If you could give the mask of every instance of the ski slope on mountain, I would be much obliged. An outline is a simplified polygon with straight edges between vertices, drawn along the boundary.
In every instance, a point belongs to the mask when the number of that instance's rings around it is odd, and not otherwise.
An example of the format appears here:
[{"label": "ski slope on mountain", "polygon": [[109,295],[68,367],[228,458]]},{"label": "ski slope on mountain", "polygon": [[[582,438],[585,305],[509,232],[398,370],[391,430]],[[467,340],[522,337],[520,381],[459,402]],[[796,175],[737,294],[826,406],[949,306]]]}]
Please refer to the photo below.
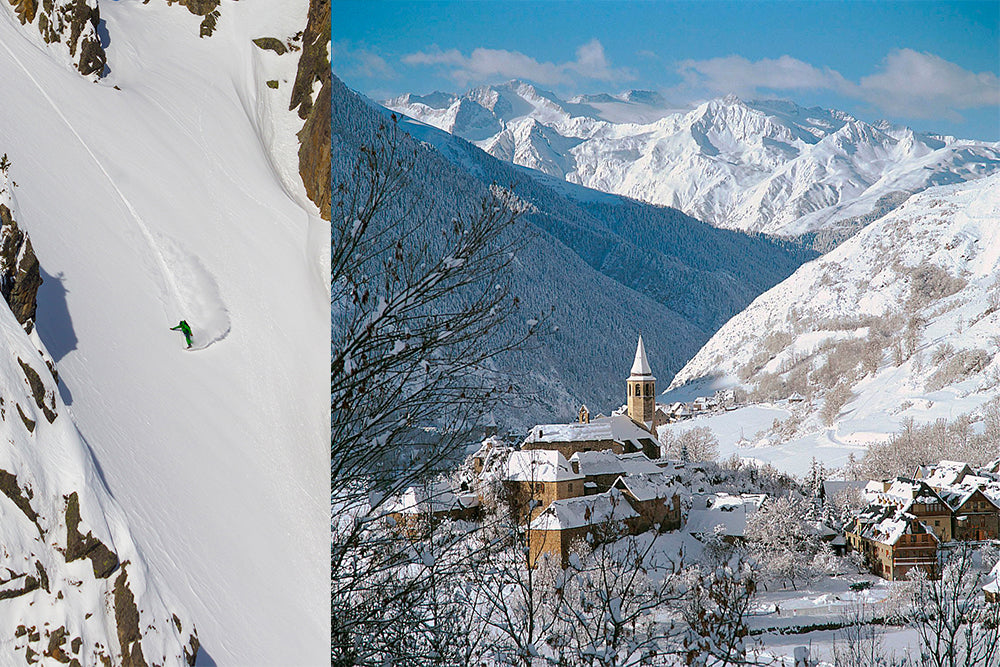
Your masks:
[{"label": "ski slope on mountain", "polygon": [[[250,40],[266,35],[287,41],[305,26],[308,3],[223,2],[215,34],[198,37],[199,17],[163,2],[124,1],[101,4],[109,72],[95,84],[23,29],[10,12],[0,10],[0,85],[4,99],[0,152],[9,156],[23,226],[30,234],[46,280],[39,293],[37,332],[59,366],[61,395],[150,569],[149,577],[170,590],[183,603],[203,642],[199,665],[321,664],[328,659],[328,419],[326,365],[328,356],[327,225],[306,198],[292,157],[301,120],[286,110],[296,61],[255,47]],[[183,318],[191,324],[198,352],[186,352],[181,333],[168,330]]]},{"label": "ski slope on mountain", "polygon": [[921,133],[883,121],[868,123],[837,110],[806,108],[784,101],[744,101],[732,95],[704,102],[692,109],[677,110],[655,93],[634,90],[620,95],[579,96],[566,101],[527,82],[515,81],[476,88],[460,96],[439,93],[423,96],[405,95],[382,102],[390,108],[471,141],[496,157],[602,191],[676,208],[719,227],[789,236],[834,229],[844,238],[859,225],[858,217],[882,215],[910,195],[931,186],[977,179],[1000,169],[1000,144]]}]

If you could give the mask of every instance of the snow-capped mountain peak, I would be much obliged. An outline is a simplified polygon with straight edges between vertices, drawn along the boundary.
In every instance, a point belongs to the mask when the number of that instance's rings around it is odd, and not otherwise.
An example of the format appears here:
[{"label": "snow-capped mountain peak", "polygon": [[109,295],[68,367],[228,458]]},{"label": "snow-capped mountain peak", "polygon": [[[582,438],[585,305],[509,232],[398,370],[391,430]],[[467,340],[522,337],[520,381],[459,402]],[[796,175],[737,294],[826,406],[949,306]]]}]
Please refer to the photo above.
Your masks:
[{"label": "snow-capped mountain peak", "polygon": [[745,101],[734,95],[708,100],[689,110],[671,109],[661,95],[645,91],[577,96],[565,101],[528,83],[517,81],[477,88],[458,97],[435,93],[432,107],[409,95],[383,102],[389,108],[472,141],[494,156],[592,188],[678,208],[715,226],[787,235],[824,230],[855,229],[859,220],[877,217],[908,195],[934,185],[978,178],[1000,169],[1000,144],[924,134],[883,121],[868,123],[840,110],[808,108],[783,100]]}]

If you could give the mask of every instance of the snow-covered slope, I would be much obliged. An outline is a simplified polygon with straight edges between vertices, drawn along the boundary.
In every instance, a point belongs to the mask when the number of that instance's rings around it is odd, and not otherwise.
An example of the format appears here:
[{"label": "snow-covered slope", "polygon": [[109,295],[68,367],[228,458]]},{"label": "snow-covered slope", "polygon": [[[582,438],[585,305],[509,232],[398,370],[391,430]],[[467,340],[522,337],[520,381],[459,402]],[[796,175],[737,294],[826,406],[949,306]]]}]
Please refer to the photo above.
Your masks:
[{"label": "snow-covered slope", "polygon": [[858,217],[887,211],[911,194],[930,186],[975,179],[1000,170],[1000,144],[923,134],[882,121],[871,125],[840,111],[800,107],[792,103],[776,101],[744,102],[734,96],[711,100],[687,111],[674,111],[657,95],[635,91],[618,96],[591,96],[566,102],[527,83],[513,81],[506,84],[474,89],[462,96],[437,93],[422,97],[406,95],[383,102],[387,107],[467,139],[497,157],[589,187],[679,209],[716,226],[786,235],[795,235],[855,223]]},{"label": "snow-covered slope", "polygon": [[907,416],[919,422],[981,414],[982,406],[1000,395],[1000,174],[974,181],[925,190],[832,251],[802,267],[723,326],[675,378],[673,387],[718,376],[715,386],[743,384],[753,400],[772,401],[798,394],[806,399],[792,408],[793,418],[777,428],[779,439],[788,440],[830,428],[825,444],[864,444],[896,431]]},{"label": "snow-covered slope", "polygon": [[[287,110],[298,60],[256,47],[251,40],[267,36],[287,43],[305,27],[309,2],[223,1],[212,37],[198,37],[202,17],[160,1],[124,0],[100,4],[108,71],[97,83],[80,75],[63,52],[40,44],[9,8],[0,10],[0,89],[3,93],[0,152],[9,155],[22,226],[28,231],[43,270],[36,331],[59,367],[64,414],[75,422],[121,512],[107,528],[97,526],[98,486],[80,490],[81,514],[88,527],[119,544],[117,532],[126,524],[149,571],[144,579],[174,594],[201,638],[203,664],[234,665],[321,664],[328,661],[328,313],[328,226],[308,199],[294,159],[302,118]],[[185,351],[181,334],[168,330],[182,318],[191,323],[199,351]]]},{"label": "snow-covered slope", "polygon": [[186,610],[181,608],[167,583],[150,576],[148,564],[135,543],[122,509],[109,493],[96,464],[59,394],[53,363],[38,336],[33,319],[39,268],[28,239],[17,225],[18,212],[6,163],[0,170],[0,207],[4,301],[0,301],[0,460],[0,569],[0,632],[3,664],[76,661],[80,664],[140,664],[141,657],[156,664],[193,664],[198,650],[197,633]]}]

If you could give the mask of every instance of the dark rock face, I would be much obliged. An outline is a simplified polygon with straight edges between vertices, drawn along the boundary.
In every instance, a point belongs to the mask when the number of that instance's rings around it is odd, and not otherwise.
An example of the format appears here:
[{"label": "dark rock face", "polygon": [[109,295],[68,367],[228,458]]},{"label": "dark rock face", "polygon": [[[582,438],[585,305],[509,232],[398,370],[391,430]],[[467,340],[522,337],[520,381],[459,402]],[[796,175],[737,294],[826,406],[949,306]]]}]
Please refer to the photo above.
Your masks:
[{"label": "dark rock face", "polygon": [[[187,645],[183,647],[183,653],[185,662],[191,667],[195,666],[197,656],[200,645],[196,630],[189,636]],[[181,620],[173,613],[172,618],[178,634],[183,632]]]},{"label": "dark rock face", "polygon": [[35,524],[38,529],[40,534],[43,532],[38,522],[38,515],[32,508],[30,504],[30,497],[20,488],[16,476],[4,470],[0,469],[0,492],[3,492],[27,517],[31,521]]},{"label": "dark rock face", "polygon": [[89,532],[85,536],[80,534],[78,527],[81,519],[80,514],[78,494],[74,492],[66,498],[67,502],[66,512],[67,540],[65,558],[68,563],[85,557],[90,559],[95,577],[100,578],[106,578],[120,565],[117,555]]},{"label": "dark rock face", "polygon": [[33,329],[37,306],[36,298],[38,289],[42,283],[38,262],[28,237],[18,226],[10,211],[4,204],[0,204],[0,292],[18,321],[29,334]]},{"label": "dark rock face", "polygon": [[16,404],[17,411],[21,419],[29,433],[33,432],[36,426],[36,422],[27,417],[21,408],[20,404]]},{"label": "dark rock face", "polygon": [[[297,135],[300,141],[299,158],[299,171],[309,197],[319,208],[323,218],[329,221],[331,212],[331,173],[330,169],[331,147],[331,67],[326,48],[330,37],[330,0],[311,0],[307,24],[303,37],[303,47],[291,96],[290,110],[297,110],[299,117],[305,121],[303,128]],[[321,89],[314,103],[312,95],[315,82],[321,82]]]},{"label": "dark rock face", "polygon": [[122,653],[121,662],[122,667],[148,667],[143,655],[139,627],[139,614],[133,594],[129,587],[127,579],[126,562],[115,581],[114,594],[114,607],[118,638]]},{"label": "dark rock face", "polygon": [[276,38],[270,37],[262,37],[251,40],[259,48],[266,50],[271,50],[279,55],[283,55],[288,50],[285,44]]},{"label": "dark rock face", "polygon": [[[49,423],[53,423],[57,416],[54,410],[55,404],[54,392],[47,391],[45,386],[37,372],[29,365],[18,357],[18,362],[30,386],[36,404],[43,413]],[[52,407],[47,405],[47,401],[52,403]]]},{"label": "dark rock face", "polygon": [[43,0],[40,8],[37,0],[9,0],[22,24],[33,24],[38,18],[37,29],[46,43],[62,42],[67,45],[76,67],[80,73],[86,76],[91,74],[102,75],[106,65],[106,56],[97,34],[97,28],[100,22],[99,8],[95,1],[92,7],[88,0]]},{"label": "dark rock face", "polygon": [[193,14],[204,17],[200,26],[200,37],[208,37],[212,35],[217,24],[220,14],[217,8],[220,4],[220,0],[167,0],[168,5],[172,5],[176,2],[185,7]]}]

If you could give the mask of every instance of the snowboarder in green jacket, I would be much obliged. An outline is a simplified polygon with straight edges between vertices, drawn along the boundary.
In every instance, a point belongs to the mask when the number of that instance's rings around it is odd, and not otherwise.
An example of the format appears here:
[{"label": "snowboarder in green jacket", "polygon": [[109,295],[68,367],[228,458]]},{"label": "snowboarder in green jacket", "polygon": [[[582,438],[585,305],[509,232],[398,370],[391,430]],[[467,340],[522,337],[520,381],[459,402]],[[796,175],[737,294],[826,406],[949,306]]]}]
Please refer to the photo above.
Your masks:
[{"label": "snowboarder in green jacket", "polygon": [[191,349],[192,343],[192,332],[190,327],[185,320],[181,320],[177,326],[171,328],[171,330],[180,330],[184,334],[187,344],[187,348]]}]

